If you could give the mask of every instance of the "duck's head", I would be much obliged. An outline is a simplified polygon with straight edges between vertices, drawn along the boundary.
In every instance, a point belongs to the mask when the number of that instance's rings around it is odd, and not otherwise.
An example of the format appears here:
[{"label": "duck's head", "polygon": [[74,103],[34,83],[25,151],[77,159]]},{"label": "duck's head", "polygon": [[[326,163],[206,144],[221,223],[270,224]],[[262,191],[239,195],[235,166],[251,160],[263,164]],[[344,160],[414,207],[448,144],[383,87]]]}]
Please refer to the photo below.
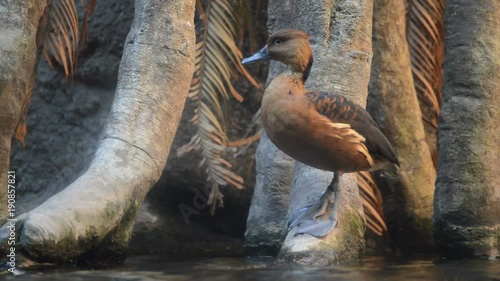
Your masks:
[{"label": "duck's head", "polygon": [[312,50],[309,41],[309,35],[302,31],[294,29],[281,29],[270,36],[267,41],[267,45],[250,57],[243,59],[242,64],[248,64],[253,63],[258,61],[273,60],[279,61],[287,65],[295,72],[308,73],[313,61],[312,56]]}]

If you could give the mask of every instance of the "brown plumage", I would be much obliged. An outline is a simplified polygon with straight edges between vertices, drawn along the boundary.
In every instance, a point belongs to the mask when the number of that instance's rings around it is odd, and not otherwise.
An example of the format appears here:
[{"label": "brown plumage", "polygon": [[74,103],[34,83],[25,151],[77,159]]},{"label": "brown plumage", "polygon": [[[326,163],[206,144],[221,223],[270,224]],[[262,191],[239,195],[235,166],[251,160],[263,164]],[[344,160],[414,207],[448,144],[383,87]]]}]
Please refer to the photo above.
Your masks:
[{"label": "brown plumage", "polygon": [[[371,117],[362,107],[345,97],[334,93],[304,90],[304,85],[312,66],[312,51],[306,32],[290,29],[283,29],[270,36],[265,47],[253,56],[244,60],[243,63],[250,63],[261,60],[273,59],[286,64],[290,69],[276,77],[266,89],[262,103],[262,120],[263,126],[271,141],[280,149],[295,159],[315,168],[335,172],[335,176],[324,195],[317,204],[301,211],[292,218],[292,227],[298,225],[298,234],[307,233],[317,236],[324,236],[336,225],[335,210],[338,204],[339,180],[341,174],[359,171],[372,171],[382,169],[392,169],[400,164],[392,147]],[[329,224],[315,219],[326,213],[329,206],[332,210]],[[332,206],[331,196],[336,195]]]},{"label": "brown plumage", "polygon": [[372,171],[382,169],[392,169],[394,164],[400,166],[395,152],[390,143],[380,130],[378,126],[369,114],[359,105],[340,95],[326,92],[307,92],[305,95],[317,112],[326,117],[333,123],[340,123],[347,124],[356,132],[365,138],[364,143],[372,160],[374,165],[366,169],[362,169],[352,166],[353,170],[349,170],[345,168],[335,169],[330,170],[340,170],[344,172],[353,172],[361,170],[365,170]]}]

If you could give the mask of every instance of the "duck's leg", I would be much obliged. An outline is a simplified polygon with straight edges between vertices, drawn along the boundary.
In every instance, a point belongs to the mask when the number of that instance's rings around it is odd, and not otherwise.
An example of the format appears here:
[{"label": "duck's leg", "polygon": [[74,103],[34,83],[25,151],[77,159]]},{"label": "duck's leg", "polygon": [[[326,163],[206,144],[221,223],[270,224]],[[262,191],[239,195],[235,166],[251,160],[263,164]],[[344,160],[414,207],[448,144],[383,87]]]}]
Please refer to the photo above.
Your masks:
[{"label": "duck's leg", "polygon": [[[340,173],[334,173],[334,176],[331,182],[328,186],[327,189],[318,202],[310,206],[300,209],[294,213],[290,219],[288,228],[289,230],[295,226],[297,226],[297,230],[295,236],[303,234],[309,234],[318,237],[322,237],[326,235],[334,229],[337,223],[336,214],[339,203],[340,195]],[[329,212],[329,216],[328,219],[320,219],[320,217]]]}]

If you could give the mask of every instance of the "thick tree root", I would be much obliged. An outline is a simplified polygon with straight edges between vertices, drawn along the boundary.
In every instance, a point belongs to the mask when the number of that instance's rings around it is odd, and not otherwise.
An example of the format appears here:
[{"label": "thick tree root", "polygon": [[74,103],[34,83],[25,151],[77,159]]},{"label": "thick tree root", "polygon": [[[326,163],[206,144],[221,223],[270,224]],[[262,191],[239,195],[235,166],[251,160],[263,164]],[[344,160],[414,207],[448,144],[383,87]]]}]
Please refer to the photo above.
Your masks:
[{"label": "thick tree root", "polygon": [[[114,264],[122,262],[129,240],[136,214],[148,190],[155,180],[146,178],[144,173],[136,172],[142,170],[158,170],[149,157],[142,151],[116,139],[108,139],[103,142],[94,162],[88,171],[63,191],[55,195],[41,205],[30,212],[21,216],[16,223],[16,252],[21,254],[30,259],[41,262],[66,263],[99,263]],[[4,257],[10,250],[9,239],[10,233],[9,222],[0,229],[0,249]],[[127,166],[113,161],[100,158],[99,151],[110,150],[122,154],[114,159],[127,160]]]},{"label": "thick tree root", "polygon": [[169,154],[170,149],[181,115],[193,72],[195,37],[193,20],[195,1],[176,1],[136,0],[134,22],[126,40],[119,71],[118,83],[113,104],[104,132],[104,137],[88,170],[72,184],[30,212],[16,223],[17,231],[9,231],[8,224],[0,229],[0,252],[4,257],[10,250],[9,240],[11,233],[15,233],[16,251],[37,262],[78,263],[101,261],[108,262],[122,262],[136,214],[146,194],[160,176]]},{"label": "thick tree root", "polygon": [[[354,174],[344,174],[341,179],[343,186],[343,192],[340,191],[339,202],[341,202],[335,212],[336,214],[335,218],[338,223],[335,228],[323,237],[316,237],[312,235],[296,235],[302,230],[298,224],[290,228],[282,244],[280,252],[278,256],[278,261],[289,263],[289,262],[310,265],[328,265],[340,262],[358,259],[363,255],[365,242],[363,235],[365,231],[364,219]],[[291,202],[306,204],[310,201],[316,202],[321,195],[321,191],[331,178],[333,173],[328,173],[297,163],[296,168],[297,170],[295,174],[300,174],[300,177],[296,176],[293,181],[296,186],[306,186],[310,189],[313,188],[318,191],[317,197],[305,199],[301,195],[304,190],[292,190],[291,198]],[[290,213],[294,214],[296,206],[292,205]],[[316,183],[312,185],[312,179],[316,179]]]}]

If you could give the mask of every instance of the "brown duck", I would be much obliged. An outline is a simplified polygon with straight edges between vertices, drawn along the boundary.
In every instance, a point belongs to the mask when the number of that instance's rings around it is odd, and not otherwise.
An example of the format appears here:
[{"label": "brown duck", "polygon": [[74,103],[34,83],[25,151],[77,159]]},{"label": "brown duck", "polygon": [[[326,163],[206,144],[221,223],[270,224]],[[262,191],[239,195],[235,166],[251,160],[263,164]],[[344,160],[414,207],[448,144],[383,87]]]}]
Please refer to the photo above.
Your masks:
[{"label": "brown duck", "polygon": [[[337,225],[336,210],[339,204],[340,180],[342,173],[388,169],[394,170],[395,166],[399,166],[399,162],[391,145],[368,113],[361,106],[336,93],[304,90],[304,86],[313,63],[312,50],[308,40],[309,35],[303,31],[291,29],[282,29],[271,35],[267,41],[267,45],[255,54],[243,60],[243,64],[266,60],[277,60],[288,66],[288,70],[275,78],[266,89],[262,102],[262,121],[264,129],[272,142],[280,149],[298,161],[316,168],[334,172],[334,176],[325,193],[317,203],[297,211],[290,219],[289,228],[297,226],[296,235],[307,233],[317,237],[325,236]],[[331,209],[327,220],[319,219]]]}]

